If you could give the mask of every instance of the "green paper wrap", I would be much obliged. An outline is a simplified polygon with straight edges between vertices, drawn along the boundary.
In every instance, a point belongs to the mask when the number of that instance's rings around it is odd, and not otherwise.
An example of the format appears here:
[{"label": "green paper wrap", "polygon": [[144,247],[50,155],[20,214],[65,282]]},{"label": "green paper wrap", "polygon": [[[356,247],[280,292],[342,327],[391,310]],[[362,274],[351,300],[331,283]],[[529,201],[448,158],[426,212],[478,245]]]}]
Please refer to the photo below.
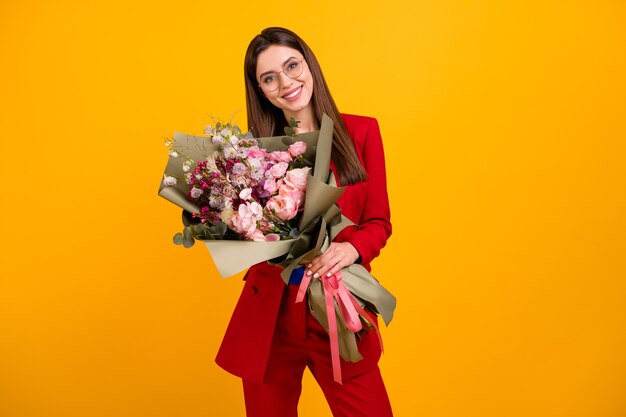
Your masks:
[{"label": "green paper wrap", "polygon": [[[332,241],[343,228],[355,224],[342,215],[336,202],[346,187],[337,187],[330,165],[332,145],[333,123],[328,114],[323,114],[320,130],[291,136],[281,136],[257,138],[259,145],[268,151],[285,150],[296,141],[303,141],[308,145],[304,157],[306,161],[314,161],[314,169],[308,173],[304,208],[299,225],[300,234],[298,238],[269,242],[219,240],[203,240],[209,251],[222,277],[228,277],[238,273],[259,262],[270,260],[282,267],[281,277],[287,285],[293,269],[307,263],[316,256],[325,251]],[[176,132],[174,138],[177,149],[183,149],[184,157],[170,157],[165,172],[180,179],[175,186],[166,186],[161,182],[158,194],[187,211],[199,213],[200,208],[185,197],[191,187],[183,180],[184,174],[182,167],[186,157],[198,162],[218,150],[206,137],[188,135]],[[352,264],[342,270],[344,283],[362,307],[368,305],[381,315],[386,325],[391,322],[396,304],[396,298],[388,291],[361,264]],[[339,348],[342,358],[347,361],[355,362],[363,358],[358,350],[354,333],[348,330],[335,304],[338,328]],[[328,332],[328,321],[322,284],[320,280],[313,279],[308,288],[308,303],[311,313]]]}]

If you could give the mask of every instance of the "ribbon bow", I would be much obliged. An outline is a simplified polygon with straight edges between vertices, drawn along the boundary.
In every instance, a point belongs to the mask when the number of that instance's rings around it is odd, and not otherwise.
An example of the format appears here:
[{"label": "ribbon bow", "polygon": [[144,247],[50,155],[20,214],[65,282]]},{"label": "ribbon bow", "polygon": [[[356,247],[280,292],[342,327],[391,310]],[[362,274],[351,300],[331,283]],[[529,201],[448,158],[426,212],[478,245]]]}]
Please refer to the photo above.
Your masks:
[{"label": "ribbon bow", "polygon": [[[383,348],[382,339],[377,325],[368,315],[342,281],[342,272],[338,271],[336,274],[329,276],[326,275],[317,277],[322,283],[324,292],[328,322],[328,326],[331,349],[331,355],[334,381],[342,385],[339,348],[336,318],[336,314],[329,313],[335,310],[335,300],[339,308],[339,314],[346,326],[352,333],[356,333],[362,329],[362,325],[359,315],[365,319],[376,331],[382,352]],[[308,274],[308,267],[307,267],[296,297],[296,303],[303,301],[311,280],[312,276]]]}]

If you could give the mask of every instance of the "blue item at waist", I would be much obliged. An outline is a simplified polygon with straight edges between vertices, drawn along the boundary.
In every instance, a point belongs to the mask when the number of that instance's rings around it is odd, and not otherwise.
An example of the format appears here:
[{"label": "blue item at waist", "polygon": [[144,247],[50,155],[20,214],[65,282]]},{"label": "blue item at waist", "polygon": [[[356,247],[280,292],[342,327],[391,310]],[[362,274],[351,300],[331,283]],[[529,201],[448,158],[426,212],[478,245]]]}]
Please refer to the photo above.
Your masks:
[{"label": "blue item at waist", "polygon": [[305,267],[303,266],[299,266],[292,271],[289,281],[289,284],[293,284],[298,285],[300,284],[304,275]]},{"label": "blue item at waist", "polygon": [[[290,274],[289,284],[299,285],[301,282],[304,275],[305,267],[303,266],[299,266],[292,271],[291,276]],[[360,255],[359,257],[355,263],[360,263],[362,259]]]}]

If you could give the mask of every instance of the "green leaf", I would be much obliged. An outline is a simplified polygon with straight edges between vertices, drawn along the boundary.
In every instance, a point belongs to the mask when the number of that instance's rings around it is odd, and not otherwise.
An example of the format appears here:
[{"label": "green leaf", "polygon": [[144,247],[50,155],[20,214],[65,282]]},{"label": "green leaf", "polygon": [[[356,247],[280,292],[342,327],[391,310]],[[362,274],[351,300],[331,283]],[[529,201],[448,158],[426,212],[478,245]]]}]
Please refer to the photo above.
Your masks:
[{"label": "green leaf", "polygon": [[228,229],[226,223],[222,222],[218,222],[213,228],[214,229],[210,232],[214,235],[216,239],[222,239],[224,235],[227,231]]},{"label": "green leaf", "polygon": [[285,127],[284,130],[285,134],[288,136],[293,136],[295,133],[293,129],[289,127]]},{"label": "green leaf", "polygon": [[191,228],[191,226],[187,227],[185,227],[183,231],[183,239],[182,243],[185,248],[189,248],[193,246],[195,242]]},{"label": "green leaf", "polygon": [[173,243],[177,245],[181,245],[183,242],[183,234],[179,232],[180,233],[176,233],[173,238]]},{"label": "green leaf", "polygon": [[291,117],[289,121],[289,126],[293,128],[298,127],[298,125],[299,121],[296,121],[295,118]]},{"label": "green leaf", "polygon": [[196,224],[194,237],[201,239],[206,239],[211,237],[210,229],[207,225],[203,223]]}]

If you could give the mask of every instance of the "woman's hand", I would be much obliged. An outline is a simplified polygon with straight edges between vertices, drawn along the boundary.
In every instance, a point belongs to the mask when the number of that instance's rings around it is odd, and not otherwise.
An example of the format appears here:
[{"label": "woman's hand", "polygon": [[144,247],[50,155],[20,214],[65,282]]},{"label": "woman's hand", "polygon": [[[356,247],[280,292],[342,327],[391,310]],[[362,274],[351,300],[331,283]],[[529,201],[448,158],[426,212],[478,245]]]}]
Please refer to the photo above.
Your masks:
[{"label": "woman's hand", "polygon": [[315,257],[308,265],[308,275],[312,275],[316,278],[325,274],[329,276],[333,275],[341,269],[354,263],[359,258],[359,254],[355,247],[348,242],[332,242],[325,252]]}]

